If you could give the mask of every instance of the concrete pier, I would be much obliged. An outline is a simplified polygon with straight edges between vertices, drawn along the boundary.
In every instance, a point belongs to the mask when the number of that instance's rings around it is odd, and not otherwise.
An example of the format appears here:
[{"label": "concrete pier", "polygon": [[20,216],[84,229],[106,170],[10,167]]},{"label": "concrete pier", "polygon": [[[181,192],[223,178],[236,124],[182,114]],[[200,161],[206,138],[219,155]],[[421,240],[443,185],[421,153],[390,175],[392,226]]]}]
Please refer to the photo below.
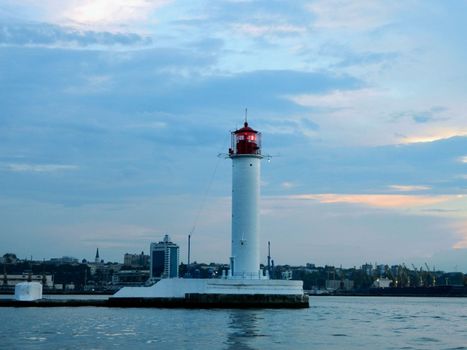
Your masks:
[{"label": "concrete pier", "polygon": [[102,300],[88,299],[71,299],[67,300],[53,299],[43,299],[32,301],[0,300],[0,307],[84,307],[82,306],[133,308],[137,307],[146,308],[186,308],[195,309],[218,308],[233,308],[237,309],[260,308],[277,308],[286,309],[309,308],[309,299],[307,295],[238,294],[205,294],[193,293],[191,294],[186,294],[184,298],[111,298]]}]

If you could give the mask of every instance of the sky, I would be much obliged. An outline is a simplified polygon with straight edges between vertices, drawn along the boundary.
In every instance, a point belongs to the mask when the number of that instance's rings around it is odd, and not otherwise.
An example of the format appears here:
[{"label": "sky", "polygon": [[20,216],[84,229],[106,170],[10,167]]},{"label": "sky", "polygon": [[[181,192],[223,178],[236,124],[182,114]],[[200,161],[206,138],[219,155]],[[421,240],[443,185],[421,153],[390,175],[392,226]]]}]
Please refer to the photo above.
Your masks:
[{"label": "sky", "polygon": [[442,270],[467,272],[467,40],[467,1],[437,1],[251,0],[184,1],[168,0],[0,0],[0,253],[13,252],[21,258],[46,259],[65,255],[92,260],[97,247],[104,261],[123,261],[124,253],[148,252],[150,242],[161,240],[166,233],[181,247],[181,261],[186,261],[187,234],[192,233],[192,258],[199,262],[227,262],[230,252],[231,161],[217,156],[228,151],[231,131],[242,125],[246,107],[250,125],[263,133],[263,152],[273,157],[262,162],[261,197],[261,261],[265,263],[269,239],[275,264],[314,264],[353,267],[367,263],[428,265]]}]

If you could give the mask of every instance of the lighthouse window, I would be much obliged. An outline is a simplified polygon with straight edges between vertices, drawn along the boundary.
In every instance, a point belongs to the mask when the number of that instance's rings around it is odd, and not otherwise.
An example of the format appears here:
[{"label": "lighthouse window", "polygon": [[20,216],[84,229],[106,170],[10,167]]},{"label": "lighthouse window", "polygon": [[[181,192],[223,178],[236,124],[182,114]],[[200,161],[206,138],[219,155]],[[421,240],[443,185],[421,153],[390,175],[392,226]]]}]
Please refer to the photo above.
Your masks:
[{"label": "lighthouse window", "polygon": [[252,166],[252,163],[250,163],[250,166]]}]

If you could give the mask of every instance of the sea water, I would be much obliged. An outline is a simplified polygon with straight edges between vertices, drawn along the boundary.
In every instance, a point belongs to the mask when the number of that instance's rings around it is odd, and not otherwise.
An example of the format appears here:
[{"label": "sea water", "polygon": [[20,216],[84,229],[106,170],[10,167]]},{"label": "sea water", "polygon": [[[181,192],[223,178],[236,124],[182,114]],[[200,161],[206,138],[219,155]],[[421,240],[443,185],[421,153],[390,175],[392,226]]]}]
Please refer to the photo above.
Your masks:
[{"label": "sea water", "polygon": [[0,349],[7,349],[221,349],[467,349],[467,298],[337,297],[310,297],[310,308],[295,310],[235,310],[227,309],[205,310],[123,308],[82,307],[70,308],[66,307],[48,308],[0,308]]}]

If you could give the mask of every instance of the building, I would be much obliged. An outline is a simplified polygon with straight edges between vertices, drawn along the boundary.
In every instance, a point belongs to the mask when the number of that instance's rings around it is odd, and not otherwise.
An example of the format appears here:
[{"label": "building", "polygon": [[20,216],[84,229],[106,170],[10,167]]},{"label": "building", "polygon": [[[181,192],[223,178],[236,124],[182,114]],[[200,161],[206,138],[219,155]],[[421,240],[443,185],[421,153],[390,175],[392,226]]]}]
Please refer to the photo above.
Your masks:
[{"label": "building", "polygon": [[58,290],[62,290],[71,291],[76,289],[76,287],[74,283],[65,284],[59,283],[61,284],[54,284],[54,289]]},{"label": "building", "polygon": [[142,251],[141,254],[132,254],[126,253],[124,256],[124,264],[125,266],[138,267],[144,267],[149,266],[149,255],[145,255]]},{"label": "building", "polygon": [[96,249],[95,262],[94,260],[95,264],[98,264],[102,262],[99,255],[99,250],[98,248]]},{"label": "building", "polygon": [[281,274],[281,279],[286,280],[291,280],[292,278],[293,273],[292,270],[285,270],[287,271],[282,271]]},{"label": "building", "polygon": [[450,273],[445,273],[441,275],[438,279],[437,284],[440,285],[461,286],[465,285],[464,284],[464,274],[460,272],[448,272]]},{"label": "building", "polygon": [[332,279],[334,280],[326,280],[325,282],[325,286],[327,290],[352,290],[354,287],[354,281],[348,279],[344,279],[340,280]]},{"label": "building", "polygon": [[152,280],[158,280],[164,278],[174,278],[178,277],[179,267],[179,246],[171,241],[169,236],[165,234],[163,241],[156,243],[151,243],[150,248],[150,276]]},{"label": "building", "polygon": [[393,281],[391,279],[387,278],[377,278],[373,283],[372,287],[375,288],[390,288],[393,283]]},{"label": "building", "polygon": [[112,284],[119,286],[141,286],[145,284],[149,277],[149,270],[122,270],[112,275]]},{"label": "building", "polygon": [[14,286],[19,283],[26,282],[38,282],[42,284],[46,288],[53,288],[54,284],[53,280],[53,276],[50,274],[40,274],[25,273],[21,274],[4,274],[1,281],[0,286],[5,287],[9,287]]},{"label": "building", "polygon": [[361,270],[365,272],[364,273],[368,276],[371,276],[373,272],[373,265],[367,263],[361,266]]},{"label": "building", "polygon": [[79,260],[76,258],[68,256],[64,256],[60,258],[51,258],[49,261],[50,263],[58,265],[69,264],[79,264]]}]

